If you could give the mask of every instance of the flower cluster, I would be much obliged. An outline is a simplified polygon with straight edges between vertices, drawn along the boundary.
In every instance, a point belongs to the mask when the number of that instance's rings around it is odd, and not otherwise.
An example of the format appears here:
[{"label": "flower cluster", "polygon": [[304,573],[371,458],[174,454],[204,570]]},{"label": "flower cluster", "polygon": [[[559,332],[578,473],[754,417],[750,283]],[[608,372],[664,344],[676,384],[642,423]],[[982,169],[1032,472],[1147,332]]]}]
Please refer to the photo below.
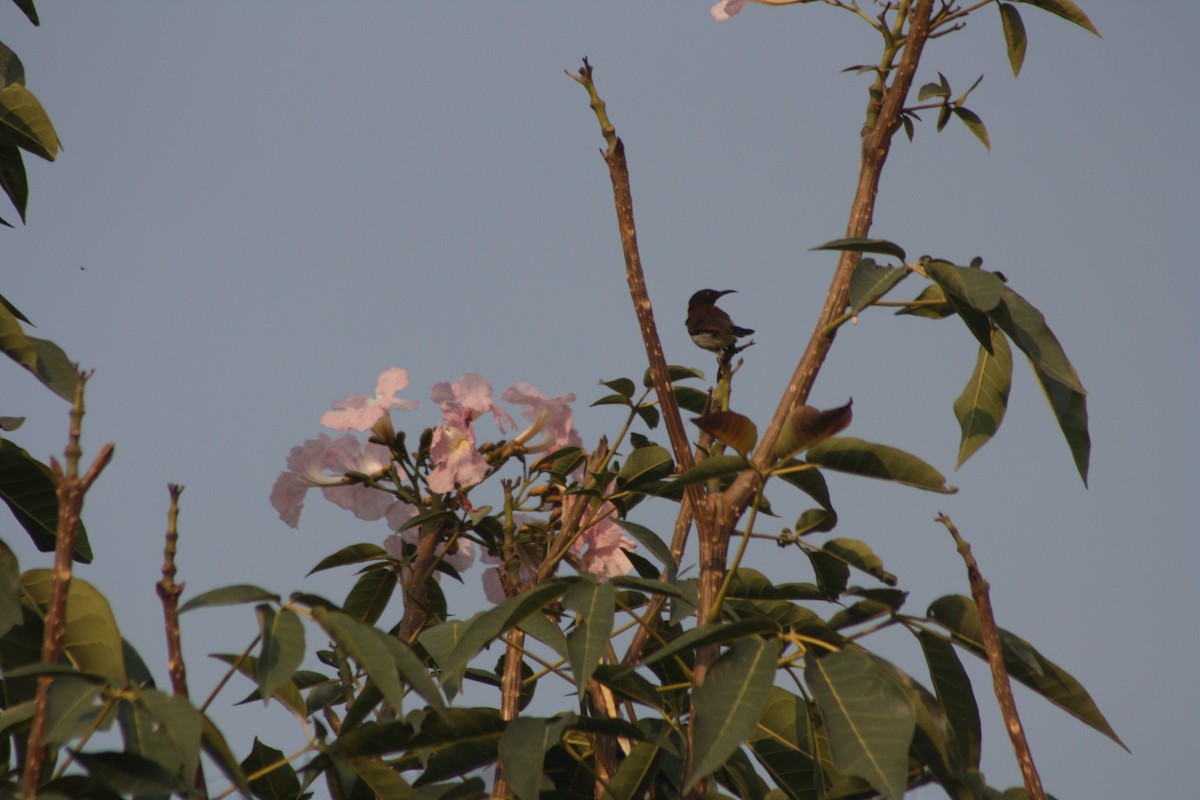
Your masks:
[{"label": "flower cluster", "polygon": [[[393,534],[384,541],[385,552],[398,561],[411,556],[421,533],[413,517],[432,507],[473,510],[466,493],[498,470],[508,458],[516,455],[552,453],[565,447],[580,447],[581,439],[573,424],[572,393],[547,398],[528,382],[516,382],[500,395],[505,402],[517,406],[528,424],[521,431],[510,413],[494,401],[492,385],[480,375],[468,372],[455,381],[437,383],[430,396],[441,412],[441,422],[423,436],[417,453],[410,453],[392,428],[390,410],[414,411],[420,403],[397,396],[409,385],[408,371],[394,366],[379,375],[374,396],[351,395],[337,402],[320,419],[321,425],[346,434],[336,439],[324,433],[292,449],[269,497],[284,523],[297,528],[307,491],[319,488],[326,499],[368,521],[385,520]],[[615,509],[608,503],[585,513],[578,538],[571,544],[572,561],[581,569],[605,578],[627,573],[632,565],[621,549],[637,547],[614,522]],[[474,564],[479,543],[466,535],[451,536],[440,552],[441,562],[460,573]],[[514,433],[508,441],[478,444],[476,424],[490,415],[501,435]],[[497,566],[485,572],[484,585],[490,600],[504,599]],[[546,530],[551,522],[526,515],[518,515],[524,529]],[[532,579],[538,564],[521,562],[521,580]],[[502,558],[485,547],[480,559],[498,565]],[[362,443],[348,431],[371,432],[370,442]]]}]

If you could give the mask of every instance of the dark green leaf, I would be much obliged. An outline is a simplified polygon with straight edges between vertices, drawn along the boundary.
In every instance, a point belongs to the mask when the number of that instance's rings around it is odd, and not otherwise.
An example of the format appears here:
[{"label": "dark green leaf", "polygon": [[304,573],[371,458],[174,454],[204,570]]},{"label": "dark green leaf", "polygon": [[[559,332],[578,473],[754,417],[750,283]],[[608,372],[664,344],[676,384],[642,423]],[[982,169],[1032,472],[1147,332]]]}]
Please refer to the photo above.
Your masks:
[{"label": "dark green leaf", "polygon": [[1034,363],[1035,367],[1052,379],[1078,394],[1086,394],[1077,374],[1056,337],[1046,323],[1042,313],[1021,296],[1006,286],[1000,290],[1000,304],[988,312],[994,323],[1004,331],[1017,346]]},{"label": "dark green leaf", "polygon": [[743,456],[731,455],[719,455],[706,458],[676,478],[673,484],[681,487],[689,484],[712,479],[728,477],[750,468],[749,462]]},{"label": "dark green leaf", "polygon": [[345,612],[361,622],[372,624],[377,622],[390,601],[397,583],[397,573],[391,568],[385,567],[376,569],[369,569],[360,576],[348,595],[343,606]]},{"label": "dark green leaf", "polygon": [[501,738],[498,747],[498,756],[505,777],[518,800],[535,800],[539,797],[543,776],[544,757],[547,750],[558,742],[566,725],[564,718],[544,719],[521,717],[511,721]]},{"label": "dark green leaf", "polygon": [[1015,0],[1015,2],[1023,2],[1053,13],[1091,32],[1099,37],[1099,33],[1085,13],[1071,0]]},{"label": "dark green leaf", "polygon": [[918,103],[934,97],[948,97],[950,93],[949,90],[938,83],[926,83],[920,87],[918,94]]},{"label": "dark green leaf", "polygon": [[37,360],[34,372],[35,377],[60,397],[73,403],[78,377],[78,368],[54,342],[27,335],[27,340],[33,347],[37,354]]},{"label": "dark green leaf", "polygon": [[609,664],[599,664],[593,675],[595,680],[611,689],[617,694],[656,709],[663,710],[663,700],[651,682],[635,671]]},{"label": "dark green leaf", "polygon": [[[696,379],[704,381],[704,373],[700,370],[694,368],[676,365],[668,365],[668,377],[670,382],[674,383],[681,380]],[[647,368],[644,373],[643,378],[643,386],[650,389],[653,385],[651,369]]]},{"label": "dark green leaf", "polygon": [[673,386],[673,392],[678,406],[683,410],[701,415],[708,410],[709,393],[688,386]]},{"label": "dark green leaf", "polygon": [[565,608],[575,613],[575,627],[567,636],[569,660],[580,698],[585,698],[588,682],[604,654],[613,629],[615,601],[615,590],[611,582],[598,583],[592,575],[586,575],[563,595],[562,602]]},{"label": "dark green leaf", "polygon": [[674,467],[673,461],[669,451],[658,445],[634,448],[626,459],[617,477],[618,484],[622,489],[633,490],[650,482],[660,480],[670,474]]},{"label": "dark green leaf", "polygon": [[96,701],[106,686],[69,674],[56,676],[47,691],[46,726],[42,741],[52,747],[63,744],[85,733],[94,722],[97,715]]},{"label": "dark green leaf", "polygon": [[370,789],[375,797],[391,800],[418,800],[420,795],[400,774],[385,763],[374,759],[364,758],[353,758],[348,760],[354,771]]},{"label": "dark green leaf", "polygon": [[955,313],[954,307],[947,301],[944,292],[938,284],[931,284],[923,289],[909,304],[895,312],[896,315],[908,315],[932,319],[943,319]]},{"label": "dark green leaf", "polygon": [[775,636],[778,632],[778,628],[772,621],[761,619],[755,619],[728,623],[715,623],[702,625],[680,635],[643,659],[643,664],[648,665],[656,663],[679,652],[709,645],[729,644],[750,638],[765,636]]},{"label": "dark green leaf", "polygon": [[201,714],[202,734],[201,744],[208,757],[237,788],[242,795],[247,798],[252,795],[244,773],[229,747],[223,735],[205,714]]},{"label": "dark green leaf", "polygon": [[621,378],[608,381],[603,381],[602,384],[621,396],[627,399],[632,398],[635,391],[635,385],[632,380],[625,378]]},{"label": "dark green leaf", "polygon": [[908,753],[916,725],[916,712],[905,693],[869,655],[855,649],[817,655],[816,649],[810,649],[806,657],[805,678],[818,707],[828,735],[834,763],[838,771],[865,779],[879,792],[895,800],[902,800],[907,785]]},{"label": "dark green leaf", "polygon": [[[49,468],[7,439],[0,439],[0,498],[10,509],[20,525],[24,528],[39,551],[54,552],[57,535],[58,503],[54,480]],[[81,522],[76,536],[74,560],[81,563],[91,563],[92,555],[85,528]]]},{"label": "dark green leaf", "polygon": [[858,262],[851,276],[849,292],[849,304],[851,313],[858,313],[881,298],[910,273],[907,267],[880,266],[872,258],[864,258]]},{"label": "dark green leaf", "polygon": [[179,613],[205,607],[233,605],[270,600],[276,602],[280,600],[279,596],[253,585],[243,584],[237,584],[207,591],[190,599],[179,608]]},{"label": "dark green leaf", "polygon": [[990,151],[990,140],[985,126],[980,117],[973,112],[966,108],[961,106],[957,106],[953,108],[953,112],[964,124],[984,145],[986,150]]},{"label": "dark green leaf", "polygon": [[804,510],[797,518],[793,527],[794,534],[800,536],[816,532],[830,532],[837,526],[838,516],[835,511],[819,508],[812,508]]},{"label": "dark green leaf", "polygon": [[647,790],[659,772],[664,754],[662,748],[656,743],[644,741],[635,743],[631,751],[621,762],[616,772],[605,787],[604,800],[635,800],[646,795]]},{"label": "dark green leaf", "polygon": [[953,734],[953,740],[960,762],[969,768],[978,768],[980,763],[981,726],[976,702],[970,680],[957,655],[951,642],[944,638],[922,630],[918,636],[938,698],[947,715]]},{"label": "dark green leaf", "polygon": [[594,407],[609,405],[618,405],[626,407],[632,407],[632,404],[626,396],[619,394],[608,394],[592,402],[589,406]]},{"label": "dark green leaf", "polygon": [[[1040,694],[1048,700],[1125,747],[1081,684],[1058,665],[1043,656],[1026,641],[1001,627],[1000,632],[1002,654],[1005,666],[1010,676]],[[986,659],[978,613],[973,600],[962,595],[948,595],[935,600],[929,607],[929,615],[947,628],[954,636],[954,641],[982,659]]]},{"label": "dark green leaf", "polygon": [[1035,372],[1040,382],[1070,449],[1077,468],[1085,486],[1087,485],[1090,454],[1090,436],[1088,432],[1088,418],[1086,404],[1086,394],[1078,392],[1050,377],[1035,366]]},{"label": "dark green leaf", "polygon": [[825,550],[806,550],[805,552],[813,568],[818,586],[827,599],[835,600],[846,590],[851,570],[845,560]]},{"label": "dark green leaf", "polygon": [[255,797],[261,800],[298,800],[301,793],[301,785],[295,769],[285,759],[283,752],[265,745],[256,736],[251,752],[241,764],[242,771],[248,775],[256,773],[271,766],[271,770],[250,781],[249,785]]},{"label": "dark green leaf", "polygon": [[22,619],[22,609],[20,595],[20,573],[18,560],[15,555],[5,542],[0,541],[0,639],[12,627],[21,623]]},{"label": "dark green leaf", "polygon": [[355,660],[377,686],[392,707],[397,709],[403,707],[403,688],[400,682],[396,665],[386,640],[386,634],[343,613],[318,607],[312,609],[313,618],[333,639],[344,652]]},{"label": "dark green leaf", "polygon": [[818,773],[810,741],[808,705],[804,699],[777,686],[772,686],[758,723],[757,729],[747,743],[758,762],[777,785],[784,789],[788,797],[800,800],[817,800]]},{"label": "dark green leaf", "polygon": [[668,582],[675,582],[676,566],[668,546],[659,536],[650,529],[628,520],[616,519],[616,523],[626,531],[639,544],[643,546],[658,559],[666,571]]},{"label": "dark green leaf", "polygon": [[506,630],[517,625],[527,617],[539,611],[566,591],[571,582],[561,579],[555,579],[534,587],[494,608],[477,615],[469,621],[461,637],[443,663],[442,685],[448,696],[460,689],[462,674],[470,660],[487,644],[497,638]]},{"label": "dark green leaf", "polygon": [[998,331],[992,330],[992,352],[980,347],[974,370],[967,384],[958,398],[954,401],[953,409],[961,428],[961,439],[956,468],[960,467],[996,433],[1005,415],[1011,383],[1012,369],[1011,351],[1005,336]]},{"label": "dark green leaf", "polygon": [[370,543],[360,543],[343,548],[323,559],[307,573],[308,576],[321,571],[336,567],[384,559],[388,558],[387,551],[378,545]]},{"label": "dark green leaf", "polygon": [[14,4],[24,13],[33,25],[39,25],[39,19],[34,5],[33,0],[13,0]]},{"label": "dark green leaf", "polygon": [[1015,6],[1010,3],[1000,3],[999,7],[1009,60],[1015,77],[1018,75],[1023,64],[1027,43],[1027,38],[1024,26],[1019,13]]},{"label": "dark green leaf", "polygon": [[811,251],[829,250],[879,254],[892,256],[904,261],[906,257],[904,249],[895,243],[886,240],[866,238],[844,238],[831,241],[819,246],[810,248]]},{"label": "dark green leaf", "polygon": [[884,569],[882,561],[867,544],[861,541],[847,538],[834,538],[825,543],[822,549],[840,559],[850,566],[867,573],[888,585],[895,585],[896,577]]},{"label": "dark green leaf", "polygon": [[147,796],[166,794],[185,790],[177,777],[155,762],[130,753],[120,752],[77,752],[75,760],[82,764],[89,774],[114,791],[122,794]]},{"label": "dark green leaf", "polygon": [[928,276],[944,289],[946,295],[960,300],[978,311],[989,312],[1001,303],[1006,287],[1003,280],[998,273],[977,268],[959,266],[939,259],[928,259],[923,262],[923,266]]},{"label": "dark green leaf", "polygon": [[260,693],[264,699],[273,696],[279,688],[291,683],[293,675],[303,661],[305,653],[305,641],[304,628],[299,616],[288,608],[281,608],[277,613],[271,605],[263,604],[256,608],[260,622],[261,654],[258,661],[256,676]]},{"label": "dark green leaf", "polygon": [[944,476],[931,466],[917,457],[895,448],[868,442],[852,437],[835,437],[810,448],[806,455],[808,461],[836,471],[893,481],[914,487],[942,493],[954,493],[958,489],[946,485]]},{"label": "dark green leaf", "polygon": [[714,663],[702,685],[694,691],[694,740],[691,767],[683,789],[685,793],[727,761],[746,739],[755,732],[758,721],[771,690],[779,648],[776,642],[755,636],[736,641]]},{"label": "dark green leaf", "polygon": [[801,490],[827,510],[832,511],[832,506],[827,484],[824,477],[819,470],[804,462],[793,459],[779,465],[772,473],[779,478]]},{"label": "dark green leaf", "polygon": [[15,145],[5,144],[0,144],[0,186],[8,196],[17,210],[22,222],[25,222],[25,216],[28,194],[28,185],[22,157],[19,149]]}]

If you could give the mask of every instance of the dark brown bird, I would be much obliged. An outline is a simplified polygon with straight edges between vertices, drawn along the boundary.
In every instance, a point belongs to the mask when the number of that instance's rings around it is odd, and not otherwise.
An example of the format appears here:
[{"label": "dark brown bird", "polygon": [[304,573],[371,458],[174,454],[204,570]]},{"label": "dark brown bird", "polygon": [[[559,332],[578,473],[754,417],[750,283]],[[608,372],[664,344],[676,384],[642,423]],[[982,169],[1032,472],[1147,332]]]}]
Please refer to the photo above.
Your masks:
[{"label": "dark brown bird", "polygon": [[722,296],[737,290],[723,290],[702,289],[693,294],[689,301],[686,325],[689,334],[697,346],[707,350],[719,352],[735,344],[738,338],[752,334],[754,330],[735,326],[726,312],[716,306],[715,302]]}]

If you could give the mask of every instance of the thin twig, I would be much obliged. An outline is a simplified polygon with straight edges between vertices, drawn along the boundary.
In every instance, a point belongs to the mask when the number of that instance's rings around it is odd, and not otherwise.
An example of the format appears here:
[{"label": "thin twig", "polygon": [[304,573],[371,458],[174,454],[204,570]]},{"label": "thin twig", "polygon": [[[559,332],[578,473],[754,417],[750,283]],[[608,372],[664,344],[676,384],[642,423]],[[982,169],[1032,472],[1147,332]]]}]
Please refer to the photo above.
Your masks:
[{"label": "thin twig", "polygon": [[[57,530],[51,594],[44,621],[41,663],[47,665],[57,664],[62,655],[62,644],[66,631],[66,613],[72,575],[72,563],[84,496],[113,456],[113,445],[107,444],[102,447],[84,477],[79,478],[79,468],[82,452],[80,443],[82,420],[85,413],[84,390],[92,372],[78,372],[75,396],[70,416],[68,443],[64,451],[65,468],[55,459],[50,459],[58,504]],[[41,675],[38,680],[34,710],[29,737],[29,749],[23,772],[23,798],[33,798],[41,781],[48,748],[42,743],[46,732],[48,706],[48,693],[52,680],[50,675]]]},{"label": "thin twig", "polygon": [[1032,800],[1046,800],[1046,796],[1028,744],[1016,706],[1008,673],[1003,661],[1002,646],[990,599],[989,584],[982,575],[969,545],[961,536],[948,516],[940,512],[936,520],[945,526],[953,538],[966,566],[971,590],[977,608],[984,646],[993,677],[994,691],[1001,709],[1017,760],[1021,769],[1026,790]]}]

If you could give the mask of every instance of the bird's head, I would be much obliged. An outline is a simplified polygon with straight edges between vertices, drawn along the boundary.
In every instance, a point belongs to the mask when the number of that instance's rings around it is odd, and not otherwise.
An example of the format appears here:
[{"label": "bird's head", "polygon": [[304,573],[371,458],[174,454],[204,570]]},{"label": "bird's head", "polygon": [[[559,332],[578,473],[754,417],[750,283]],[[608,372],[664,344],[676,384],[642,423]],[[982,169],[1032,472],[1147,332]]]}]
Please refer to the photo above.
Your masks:
[{"label": "bird's head", "polygon": [[737,290],[723,290],[703,289],[694,293],[689,301],[689,309],[698,305],[713,304],[722,296],[730,293],[734,293]]}]

